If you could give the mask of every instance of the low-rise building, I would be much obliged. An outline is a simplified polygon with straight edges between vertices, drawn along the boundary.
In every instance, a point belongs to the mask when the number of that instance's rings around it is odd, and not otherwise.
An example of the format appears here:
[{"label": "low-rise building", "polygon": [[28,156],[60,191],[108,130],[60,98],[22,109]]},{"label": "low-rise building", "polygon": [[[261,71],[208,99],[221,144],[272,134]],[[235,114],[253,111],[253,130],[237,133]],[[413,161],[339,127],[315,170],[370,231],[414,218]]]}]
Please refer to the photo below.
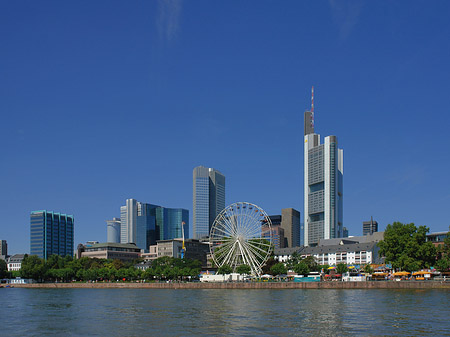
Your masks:
[{"label": "low-rise building", "polygon": [[336,265],[340,263],[362,265],[366,264],[381,263],[382,260],[378,253],[379,249],[377,243],[383,239],[384,232],[376,232],[371,235],[355,237],[328,239],[326,240],[320,239],[318,246],[312,247],[299,247],[279,249],[275,249],[275,259],[281,262],[287,262],[291,257],[294,252],[303,257],[313,256],[318,264],[325,265],[327,264],[331,266]]},{"label": "low-rise building", "polygon": [[426,240],[433,243],[433,245],[437,246],[442,245],[444,244],[444,240],[445,240],[449,232],[445,231],[446,232],[440,232],[430,233],[426,235]]},{"label": "low-rise building", "polygon": [[7,259],[7,270],[10,271],[19,271],[21,268],[22,261],[24,258],[25,254],[15,254]]},{"label": "low-rise building", "polygon": [[[185,258],[198,260],[202,262],[202,266],[207,266],[207,255],[209,251],[209,246],[208,244],[195,239],[186,239],[185,242]],[[184,241],[181,239],[174,239],[170,240],[163,240],[157,241],[157,258],[166,256],[178,258],[181,258],[182,242]]]},{"label": "low-rise building", "polygon": [[117,259],[123,261],[129,261],[134,260],[140,257],[141,249],[134,244],[130,243],[125,244],[117,243],[97,243],[88,246],[84,246],[84,251],[81,252],[81,257],[97,258],[104,259]]}]

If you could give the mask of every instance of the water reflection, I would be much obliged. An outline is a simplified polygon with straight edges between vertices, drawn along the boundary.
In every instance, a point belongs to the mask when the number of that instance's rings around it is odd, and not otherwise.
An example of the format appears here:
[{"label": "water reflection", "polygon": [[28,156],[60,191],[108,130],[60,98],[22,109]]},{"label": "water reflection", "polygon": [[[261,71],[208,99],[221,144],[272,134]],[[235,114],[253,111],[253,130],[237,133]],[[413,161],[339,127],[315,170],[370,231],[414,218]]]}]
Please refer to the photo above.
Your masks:
[{"label": "water reflection", "polygon": [[74,336],[165,335],[185,336],[192,335],[238,335],[242,336],[297,335],[332,336],[351,335],[357,336],[404,335],[417,336],[425,333],[450,336],[447,311],[450,300],[450,292],[437,290],[341,290],[329,289],[307,290],[216,290],[210,289],[196,290],[140,289],[16,289],[0,290],[0,320],[2,335],[9,336],[38,335],[69,335]]}]

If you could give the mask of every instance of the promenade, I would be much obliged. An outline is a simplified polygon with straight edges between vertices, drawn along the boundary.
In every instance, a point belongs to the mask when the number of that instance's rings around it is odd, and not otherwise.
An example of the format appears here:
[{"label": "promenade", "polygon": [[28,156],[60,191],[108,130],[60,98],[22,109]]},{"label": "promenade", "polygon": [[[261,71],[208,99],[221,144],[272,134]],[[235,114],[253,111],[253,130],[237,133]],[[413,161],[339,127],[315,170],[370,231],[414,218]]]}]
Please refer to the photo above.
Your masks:
[{"label": "promenade", "polygon": [[192,283],[124,283],[120,282],[114,283],[105,283],[101,282],[93,283],[46,283],[24,284],[14,284],[13,286],[17,288],[94,288],[99,289],[106,288],[111,289],[115,288],[120,289],[140,289],[138,288],[147,289],[446,289],[450,290],[450,281],[377,281],[355,282],[340,282],[250,282],[246,283],[242,282],[212,283],[190,282]]}]

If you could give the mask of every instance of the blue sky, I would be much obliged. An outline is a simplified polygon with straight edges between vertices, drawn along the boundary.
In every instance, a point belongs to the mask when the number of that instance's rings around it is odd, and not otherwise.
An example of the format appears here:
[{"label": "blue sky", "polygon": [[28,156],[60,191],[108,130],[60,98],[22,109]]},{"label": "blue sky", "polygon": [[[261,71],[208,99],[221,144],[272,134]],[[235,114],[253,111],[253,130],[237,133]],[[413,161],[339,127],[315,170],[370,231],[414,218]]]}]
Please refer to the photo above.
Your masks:
[{"label": "blue sky", "polygon": [[270,214],[279,214],[282,208],[293,207],[303,212],[303,112],[310,107],[310,87],[315,86],[316,131],[323,136],[335,134],[344,152],[344,224],[353,236],[362,234],[362,222],[373,216],[382,229],[392,221],[413,222],[439,232],[448,229],[450,142],[448,131],[450,123],[450,1],[437,1],[112,1],[1,1],[0,6],[0,204],[1,210],[0,239],[7,239],[10,253],[29,252],[29,212],[43,208],[75,215],[75,244],[89,240],[106,241],[106,220],[119,215],[119,207],[129,198],[170,207],[189,208],[192,217],[192,169],[199,165],[213,167],[225,174],[227,181],[227,204],[245,200],[259,205]]}]

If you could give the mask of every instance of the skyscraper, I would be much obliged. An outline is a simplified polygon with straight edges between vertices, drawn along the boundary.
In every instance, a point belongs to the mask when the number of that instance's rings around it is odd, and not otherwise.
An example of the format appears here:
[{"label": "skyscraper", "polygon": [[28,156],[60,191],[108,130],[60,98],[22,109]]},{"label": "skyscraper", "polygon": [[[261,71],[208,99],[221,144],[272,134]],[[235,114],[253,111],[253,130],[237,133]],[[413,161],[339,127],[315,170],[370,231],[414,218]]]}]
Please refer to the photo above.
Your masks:
[{"label": "skyscraper", "polygon": [[7,241],[5,240],[0,240],[0,259],[6,260],[7,255]]},{"label": "skyscraper", "polygon": [[[189,233],[189,210],[178,208],[167,208],[156,205],[140,202],[134,199],[126,199],[126,205],[121,207],[120,232],[120,243],[135,243],[135,245],[147,253],[150,245],[155,245],[157,240],[168,240],[182,237],[181,230],[181,224],[184,220],[186,224],[185,229],[185,236],[188,237]],[[111,221],[107,221],[109,229]]]},{"label": "skyscraper", "polygon": [[120,220],[120,243],[135,243],[139,248],[143,249],[147,252],[151,244],[155,244],[157,239],[155,215],[155,208],[160,206],[138,202],[136,199],[127,199],[125,205],[120,208],[121,217]]},{"label": "skyscraper", "polygon": [[185,222],[185,238],[189,237],[189,211],[185,209],[177,208],[173,208],[158,207],[156,210],[156,223],[158,230],[158,240],[170,240],[182,237],[182,222]]},{"label": "skyscraper", "polygon": [[373,234],[374,232],[378,232],[378,224],[376,220],[375,222],[371,216],[371,220],[369,221],[364,221],[363,224],[363,236]]},{"label": "skyscraper", "polygon": [[111,220],[107,220],[107,242],[110,243],[120,243],[120,238],[121,232],[120,227],[121,229],[121,223],[120,218],[114,218]]},{"label": "skyscraper", "polygon": [[209,237],[211,227],[216,217],[225,207],[225,176],[218,171],[212,168],[208,168],[201,166],[197,166],[193,171],[193,235],[195,239],[199,239]]},{"label": "skyscraper", "polygon": [[342,237],[343,233],[343,150],[338,148],[337,136],[326,136],[323,144],[320,144],[320,135],[315,133],[314,128],[314,112],[313,95],[311,111],[306,111],[304,115],[305,120],[304,125],[304,235],[304,242],[305,246],[316,245],[320,239],[328,239]]},{"label": "skyscraper", "polygon": [[39,211],[32,211],[30,217],[30,251],[31,255],[36,255],[41,258],[47,259],[50,255],[61,255],[59,256],[73,255],[74,241],[74,220],[73,215],[69,215],[43,210]]},{"label": "skyscraper", "polygon": [[300,246],[300,212],[292,208],[286,208],[282,210],[282,215],[281,226],[284,230],[284,235],[287,241],[285,247],[296,247]]}]

